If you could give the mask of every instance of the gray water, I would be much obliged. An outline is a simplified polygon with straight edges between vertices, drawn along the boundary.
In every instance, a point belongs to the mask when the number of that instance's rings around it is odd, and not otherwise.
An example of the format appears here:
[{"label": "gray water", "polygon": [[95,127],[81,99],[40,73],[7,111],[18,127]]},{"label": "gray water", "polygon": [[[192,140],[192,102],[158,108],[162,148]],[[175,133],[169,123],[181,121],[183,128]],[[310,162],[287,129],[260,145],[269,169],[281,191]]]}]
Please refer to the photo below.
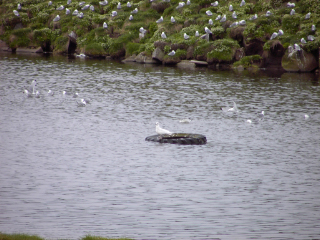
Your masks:
[{"label": "gray water", "polygon": [[[274,74],[261,71],[256,73],[244,72],[217,72],[202,68],[191,70],[169,67],[133,64],[124,64],[102,60],[69,59],[61,56],[17,55],[2,55],[0,62],[0,231],[6,233],[22,233],[35,234],[50,239],[78,239],[88,234],[106,237],[127,237],[137,239],[304,239],[320,238],[320,89],[318,76],[311,74]],[[145,141],[146,136],[155,135],[155,125],[157,121],[169,131],[204,134],[208,141],[206,145],[192,146],[155,143]],[[36,79],[41,98],[25,97],[23,89],[31,84]],[[237,102],[239,113],[221,112],[220,107],[232,106],[232,101]],[[85,107],[78,107],[77,102],[81,98],[92,99]],[[78,98],[62,95],[63,90],[80,93]],[[179,120],[188,117],[194,120],[188,124],[180,124]],[[255,121],[260,111],[266,111],[262,121]],[[55,92],[54,96],[46,95],[49,88]],[[246,123],[247,118],[254,120],[252,124]]]}]

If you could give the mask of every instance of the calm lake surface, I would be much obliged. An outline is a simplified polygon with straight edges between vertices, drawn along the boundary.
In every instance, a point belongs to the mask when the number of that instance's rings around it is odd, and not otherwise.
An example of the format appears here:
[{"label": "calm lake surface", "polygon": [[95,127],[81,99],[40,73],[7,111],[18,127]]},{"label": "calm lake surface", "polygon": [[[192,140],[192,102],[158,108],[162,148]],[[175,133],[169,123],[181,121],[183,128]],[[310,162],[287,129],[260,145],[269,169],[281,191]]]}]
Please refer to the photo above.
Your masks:
[{"label": "calm lake surface", "polygon": [[[88,234],[109,237],[125,237],[140,239],[303,239],[320,238],[320,89],[318,76],[313,74],[284,74],[214,71],[203,68],[192,70],[150,65],[124,64],[102,60],[69,59],[63,56],[15,55],[1,53],[0,61],[0,231],[6,233],[28,233],[51,239],[78,239]],[[144,141],[147,136],[154,135],[156,121],[169,131],[204,134],[208,141],[206,145],[192,146],[155,143]],[[23,89],[31,84],[36,79],[41,98],[28,97],[23,94]],[[221,112],[220,107],[232,106],[232,101],[236,101],[239,113]],[[84,107],[78,107],[77,102],[82,98],[92,100]],[[79,93],[79,97],[63,96],[62,90]],[[263,120],[255,121],[260,111],[266,111]],[[178,121],[187,117],[193,120],[190,124],[183,124]],[[55,92],[54,96],[46,95],[49,89]],[[246,123],[247,119],[252,119],[253,123]]]}]

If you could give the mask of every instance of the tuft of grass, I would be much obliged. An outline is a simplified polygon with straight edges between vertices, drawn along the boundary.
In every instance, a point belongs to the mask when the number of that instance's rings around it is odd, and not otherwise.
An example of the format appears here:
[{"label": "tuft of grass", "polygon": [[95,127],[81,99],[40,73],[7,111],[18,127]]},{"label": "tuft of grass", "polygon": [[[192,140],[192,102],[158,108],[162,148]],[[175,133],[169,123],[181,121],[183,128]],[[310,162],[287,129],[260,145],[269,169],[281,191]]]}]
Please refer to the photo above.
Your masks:
[{"label": "tuft of grass", "polygon": [[44,240],[44,239],[36,235],[19,234],[8,234],[0,233],[0,240]]},{"label": "tuft of grass", "polygon": [[232,61],[236,49],[240,47],[237,41],[230,39],[221,39],[214,41],[212,45],[213,46],[213,50],[208,53],[207,54],[207,58],[210,59],[216,59],[220,61]]},{"label": "tuft of grass", "polygon": [[242,65],[245,68],[251,67],[254,62],[258,62],[263,58],[259,55],[252,55],[250,56],[246,56],[244,57],[240,60],[234,63],[233,64],[234,68],[235,67]]},{"label": "tuft of grass", "polygon": [[88,235],[84,237],[80,240],[131,240],[133,239],[125,238],[115,238],[117,239],[113,238],[108,238],[96,236],[95,236]]}]

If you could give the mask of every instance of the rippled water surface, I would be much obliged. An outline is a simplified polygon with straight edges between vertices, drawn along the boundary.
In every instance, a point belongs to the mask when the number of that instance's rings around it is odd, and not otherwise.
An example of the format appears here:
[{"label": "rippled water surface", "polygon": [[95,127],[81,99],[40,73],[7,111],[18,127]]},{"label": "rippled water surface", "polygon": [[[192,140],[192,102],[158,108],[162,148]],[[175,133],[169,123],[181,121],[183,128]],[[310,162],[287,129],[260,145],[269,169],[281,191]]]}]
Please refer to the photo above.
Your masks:
[{"label": "rippled water surface", "polygon": [[[320,238],[320,89],[317,75],[311,74],[294,74],[270,75],[263,72],[255,73],[215,72],[204,69],[191,70],[168,67],[110,62],[103,60],[68,59],[60,56],[16,55],[0,55],[0,231],[7,233],[18,232],[36,234],[49,239],[77,239],[89,234],[107,237],[127,237],[137,239],[305,239]],[[187,146],[145,142],[146,137],[155,134],[155,125],[157,121],[169,131],[205,134],[208,144],[200,146]],[[32,80],[37,80],[41,98],[27,97],[23,94],[24,86],[29,86]],[[220,107],[232,106],[232,101],[236,102],[240,111],[236,114],[221,111]],[[76,105],[80,98],[91,99],[90,103],[83,107]],[[63,90],[80,93],[78,98],[62,95]],[[180,124],[179,120],[188,117],[194,120],[188,124]],[[265,110],[264,120],[256,122],[257,115]],[[54,96],[46,95],[49,88],[55,92]],[[253,124],[246,123],[246,119],[253,119]],[[304,114],[311,116],[305,120]]]}]

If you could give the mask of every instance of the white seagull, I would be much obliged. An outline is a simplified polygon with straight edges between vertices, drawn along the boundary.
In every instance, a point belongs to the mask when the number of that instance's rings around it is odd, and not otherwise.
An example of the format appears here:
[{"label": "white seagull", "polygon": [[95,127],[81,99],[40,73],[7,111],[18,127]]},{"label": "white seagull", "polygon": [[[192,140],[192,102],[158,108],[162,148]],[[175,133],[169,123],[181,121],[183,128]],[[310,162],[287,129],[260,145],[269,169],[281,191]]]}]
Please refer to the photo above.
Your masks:
[{"label": "white seagull", "polygon": [[232,18],[237,19],[237,15],[235,10],[232,14]]},{"label": "white seagull", "polygon": [[55,93],[51,90],[49,90],[48,93],[49,96],[53,96],[54,94]]},{"label": "white seagull", "polygon": [[173,16],[171,16],[171,22],[174,23],[176,22]]},{"label": "white seagull", "polygon": [[136,7],[131,13],[135,14],[138,13],[138,9]]},{"label": "white seagull", "polygon": [[64,10],[64,7],[65,6],[61,5],[55,10],[59,10],[58,11]]},{"label": "white seagull", "polygon": [[215,7],[218,6],[219,2],[218,4],[218,1],[216,1],[210,4]]},{"label": "white seagull", "polygon": [[56,22],[60,20],[60,16],[58,14],[53,20],[53,22]]},{"label": "white seagull", "polygon": [[270,40],[272,40],[278,36],[278,33],[274,32],[271,37]]},{"label": "white seagull", "polygon": [[86,106],[87,103],[86,103],[85,99],[81,99],[79,103],[77,100],[77,103],[79,107],[83,107]]},{"label": "white seagull", "polygon": [[295,14],[295,10],[293,9],[290,11],[290,15],[294,15]]},{"label": "white seagull", "polygon": [[288,8],[295,7],[295,3],[288,2],[287,5]]},{"label": "white seagull", "polygon": [[71,13],[69,9],[67,7],[66,9],[66,15],[69,15]]},{"label": "white seagull", "polygon": [[17,10],[13,10],[14,15],[18,17],[20,16],[19,12]]},{"label": "white seagull", "polygon": [[282,36],[284,33],[282,29],[281,28],[278,32],[278,36]]},{"label": "white seagull", "polygon": [[227,111],[230,112],[238,112],[238,109],[236,104],[233,100],[233,107],[228,109]]},{"label": "white seagull", "polygon": [[229,5],[229,11],[233,11],[233,6],[231,5]]},{"label": "white seagull", "polygon": [[89,9],[90,7],[90,5],[88,4],[84,6],[83,6],[81,10],[83,11]]},{"label": "white seagull", "polygon": [[250,21],[255,20],[258,18],[257,14],[256,13],[254,16],[253,16],[248,20],[252,20]]},{"label": "white seagull", "polygon": [[314,36],[310,35],[309,34],[307,38],[309,42],[310,41],[314,41],[315,40]]},{"label": "white seagull", "polygon": [[218,15],[215,20],[217,21],[221,19],[221,15]]},{"label": "white seagull", "polygon": [[185,33],[184,34],[184,39],[187,40],[191,37]]},{"label": "white seagull", "polygon": [[117,11],[112,11],[111,16],[113,17],[117,16]]},{"label": "white seagull", "polygon": [[156,122],[156,133],[160,135],[165,134],[171,135],[173,133],[165,129],[161,128],[158,122]]},{"label": "white seagull", "polygon": [[52,5],[52,1],[49,1],[48,4],[48,6],[51,6]]},{"label": "white seagull", "polygon": [[209,19],[208,23],[210,24],[208,25],[213,25],[213,20],[211,19]]},{"label": "white seagull", "polygon": [[212,34],[212,32],[209,28],[205,27],[205,32],[208,34]]},{"label": "white seagull", "polygon": [[78,17],[78,18],[82,19],[84,16],[85,15],[81,12],[77,15]]},{"label": "white seagull", "polygon": [[207,10],[206,13],[208,16],[212,16],[213,15],[211,11],[209,10]]},{"label": "white seagull", "polygon": [[167,38],[166,34],[163,32],[161,34],[161,38],[163,38],[163,39]]},{"label": "white seagull", "polygon": [[78,11],[77,9],[73,11],[75,12],[72,13],[72,15],[77,16],[79,12]]},{"label": "white seagull", "polygon": [[184,7],[185,3],[183,2],[179,2],[178,6],[175,8],[178,9]]},{"label": "white seagull", "polygon": [[71,4],[71,0],[67,0],[67,5]]},{"label": "white seagull", "polygon": [[95,10],[93,5],[90,5],[90,10],[93,11]]},{"label": "white seagull", "polygon": [[222,20],[221,18],[220,22],[225,22],[226,20],[226,15],[223,15]]},{"label": "white seagull", "polygon": [[246,25],[246,21],[245,20],[241,20],[240,22],[239,20],[239,25],[243,26]]},{"label": "white seagull", "polygon": [[310,12],[306,14],[305,19],[310,19],[311,13]]},{"label": "white seagull", "polygon": [[233,23],[230,25],[230,28],[238,26],[239,22],[237,21]]},{"label": "white seagull", "polygon": [[160,23],[163,22],[163,17],[161,16],[156,22],[156,23]]},{"label": "white seagull", "polygon": [[129,17],[130,22],[131,21],[133,20],[133,16],[131,14]]},{"label": "white seagull", "polygon": [[245,0],[242,0],[240,4],[240,7],[244,6],[246,4]]},{"label": "white seagull", "polygon": [[108,28],[108,26],[106,22],[103,23],[103,28],[106,29]]},{"label": "white seagull", "polygon": [[121,9],[121,4],[122,3],[118,2],[117,9]]},{"label": "white seagull", "polygon": [[173,50],[169,53],[167,54],[170,56],[174,56],[175,55],[175,51]]},{"label": "white seagull", "polygon": [[195,33],[196,38],[197,37],[199,36],[199,32],[197,30]]},{"label": "white seagull", "polygon": [[18,3],[17,8],[18,10],[22,10],[20,9],[22,8],[20,3]]},{"label": "white seagull", "polygon": [[105,6],[108,4],[108,1],[106,0],[99,2],[100,5]]},{"label": "white seagull", "polygon": [[306,44],[307,43],[305,39],[304,38],[300,38],[302,39],[300,40],[302,44]]},{"label": "white seagull", "polygon": [[273,14],[269,11],[267,11],[265,16],[269,17],[270,16]]},{"label": "white seagull", "polygon": [[311,31],[315,31],[316,29],[315,25],[313,25],[312,24]]},{"label": "white seagull", "polygon": [[130,2],[127,2],[127,7],[130,8],[132,6]]}]

